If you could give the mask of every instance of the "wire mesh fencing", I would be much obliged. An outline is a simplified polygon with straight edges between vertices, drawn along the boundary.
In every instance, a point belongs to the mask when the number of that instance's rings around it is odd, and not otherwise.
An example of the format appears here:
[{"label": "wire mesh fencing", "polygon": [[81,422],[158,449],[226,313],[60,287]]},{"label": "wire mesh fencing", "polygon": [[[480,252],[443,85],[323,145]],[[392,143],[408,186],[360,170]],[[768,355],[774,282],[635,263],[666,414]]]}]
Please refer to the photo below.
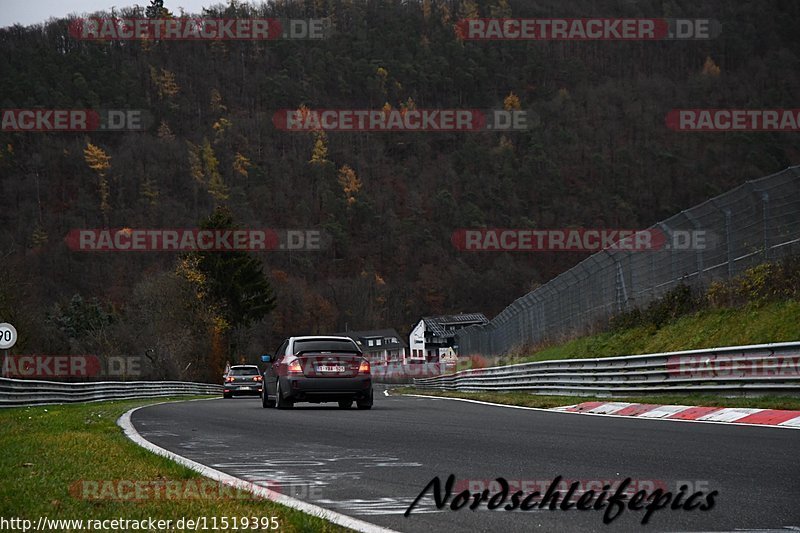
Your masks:
[{"label": "wire mesh fencing", "polygon": [[713,281],[727,279],[761,263],[800,253],[800,166],[794,166],[772,175],[751,181],[658,223],[648,229],[664,236],[665,246],[645,251],[605,250],[594,254],[552,280],[513,302],[486,325],[466,327],[457,332],[459,354],[499,355],[523,346],[531,346],[585,332],[593,326],[621,312],[646,305],[682,283],[695,287],[705,287]]}]

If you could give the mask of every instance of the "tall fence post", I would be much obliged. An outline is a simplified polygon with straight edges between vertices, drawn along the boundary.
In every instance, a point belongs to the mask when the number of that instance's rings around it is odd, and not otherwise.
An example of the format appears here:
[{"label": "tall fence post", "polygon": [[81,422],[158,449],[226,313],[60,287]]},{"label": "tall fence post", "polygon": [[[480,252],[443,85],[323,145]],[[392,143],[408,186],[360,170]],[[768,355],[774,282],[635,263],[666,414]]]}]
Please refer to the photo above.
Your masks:
[{"label": "tall fence post", "polygon": [[620,261],[612,254],[612,258],[615,264],[617,284],[616,297],[617,312],[620,313],[627,310],[628,300],[628,293],[625,281],[623,269]]},{"label": "tall fence post", "polygon": [[[698,283],[701,284],[704,282],[704,264],[703,249],[698,246],[696,250],[695,256],[697,273]],[[698,220],[691,213],[689,209],[683,213],[692,224],[693,227],[696,232],[702,230],[702,226]],[[694,244],[697,241],[692,237],[691,239]]]},{"label": "tall fence post", "polygon": [[[670,248],[669,252],[671,276],[673,279],[677,278],[677,268],[675,250]],[[656,225],[659,227],[665,232],[668,242],[674,242],[673,231],[671,227],[664,222],[660,222]]]},{"label": "tall fence post", "polygon": [[733,245],[732,236],[732,213],[730,209],[727,208],[723,210],[725,217],[726,248],[727,253],[728,273],[728,277],[732,277],[734,270]]}]

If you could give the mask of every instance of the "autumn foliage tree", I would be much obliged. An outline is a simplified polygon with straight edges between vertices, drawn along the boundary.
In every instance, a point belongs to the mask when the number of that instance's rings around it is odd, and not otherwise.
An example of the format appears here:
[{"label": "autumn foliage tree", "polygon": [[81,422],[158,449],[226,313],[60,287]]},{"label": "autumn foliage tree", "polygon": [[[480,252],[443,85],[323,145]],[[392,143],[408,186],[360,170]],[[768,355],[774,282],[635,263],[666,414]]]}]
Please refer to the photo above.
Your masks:
[{"label": "autumn foliage tree", "polygon": [[338,182],[341,187],[346,199],[347,205],[352,205],[356,203],[356,196],[359,192],[361,190],[362,184],[355,171],[348,165],[344,165],[339,169],[338,176]]},{"label": "autumn foliage tree", "polygon": [[[246,251],[207,251],[187,253],[180,257],[177,272],[195,287],[196,296],[215,317],[210,337],[219,343],[226,339],[228,350],[224,355],[213,351],[209,366],[215,373],[221,363],[224,367],[224,359],[236,360],[242,331],[266,317],[275,308],[275,296],[271,285],[263,270],[262,262]],[[200,224],[201,229],[216,230],[233,230],[237,228],[229,209],[218,206],[212,214]]]},{"label": "autumn foliage tree", "polygon": [[[459,228],[646,227],[726,190],[797,163],[797,133],[788,131],[679,134],[664,126],[665,112],[690,106],[718,108],[792,108],[797,98],[800,3],[777,0],[717,2],[712,15],[726,29],[715,38],[672,42],[466,41],[458,37],[462,17],[632,17],[639,13],[690,19],[699,16],[695,2],[609,0],[601,5],[544,0],[366,2],[289,0],[277,2],[214,2],[200,15],[216,19],[331,18],[337,30],[333,38],[317,40],[182,42],[167,40],[87,42],[70,37],[67,19],[0,29],[0,69],[3,109],[147,109],[152,121],[144,131],[91,132],[91,143],[77,133],[41,134],[0,131],[0,258],[27,289],[14,299],[15,310],[31,310],[26,347],[33,352],[69,348],[46,324],[44,311],[77,295],[121,312],[120,331],[107,330],[108,345],[122,353],[135,349],[136,330],[155,337],[153,361],[171,372],[199,366],[214,345],[220,362],[231,355],[235,295],[212,280],[225,271],[223,256],[182,258],[179,268],[194,281],[176,277],[176,257],[170,253],[98,254],[70,252],[62,238],[76,227],[187,228],[221,205],[246,228],[294,228],[325,232],[328,245],[317,251],[276,252],[260,255],[282,307],[241,329],[237,355],[257,356],[260,345],[277,346],[280,335],[392,327],[404,334],[419,316],[436,312],[482,311],[491,317],[537,284],[544,283],[586,257],[582,254],[464,253],[452,246],[451,235]],[[461,109],[525,111],[529,119],[526,130],[469,132],[287,131],[273,123],[275,110],[312,109],[368,110]],[[116,9],[114,16],[136,19],[170,17],[161,0],[151,0]],[[238,285],[258,284],[257,261]],[[173,316],[161,309],[171,300],[180,306]]]},{"label": "autumn foliage tree", "polygon": [[90,143],[89,142],[84,150],[84,158],[89,168],[96,173],[98,180],[99,206],[101,212],[102,212],[105,225],[107,226],[109,221],[109,214],[111,210],[110,199],[110,189],[108,180],[106,175],[111,166],[111,158],[100,148]]}]

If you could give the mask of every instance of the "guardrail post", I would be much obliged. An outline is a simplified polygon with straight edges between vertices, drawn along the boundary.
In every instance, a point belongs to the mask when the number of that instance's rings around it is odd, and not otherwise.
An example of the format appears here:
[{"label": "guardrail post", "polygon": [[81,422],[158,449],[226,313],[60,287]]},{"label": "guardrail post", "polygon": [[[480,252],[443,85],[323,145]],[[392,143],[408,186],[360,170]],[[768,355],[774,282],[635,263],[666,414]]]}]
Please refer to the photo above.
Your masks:
[{"label": "guardrail post", "polygon": [[770,256],[769,233],[769,194],[766,192],[762,192],[761,195],[762,212],[763,230],[763,239],[764,259],[768,261]]}]

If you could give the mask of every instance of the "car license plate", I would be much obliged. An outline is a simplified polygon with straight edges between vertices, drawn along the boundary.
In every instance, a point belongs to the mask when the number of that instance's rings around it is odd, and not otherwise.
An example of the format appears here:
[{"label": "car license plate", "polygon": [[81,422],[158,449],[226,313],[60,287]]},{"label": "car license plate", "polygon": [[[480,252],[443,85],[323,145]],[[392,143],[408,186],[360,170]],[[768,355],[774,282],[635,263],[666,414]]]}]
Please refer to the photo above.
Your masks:
[{"label": "car license plate", "polygon": [[251,390],[251,387],[247,386],[243,386],[242,388],[241,386],[241,390]]},{"label": "car license plate", "polygon": [[344,372],[345,368],[344,366],[336,365],[320,365],[316,367],[319,372]]}]

